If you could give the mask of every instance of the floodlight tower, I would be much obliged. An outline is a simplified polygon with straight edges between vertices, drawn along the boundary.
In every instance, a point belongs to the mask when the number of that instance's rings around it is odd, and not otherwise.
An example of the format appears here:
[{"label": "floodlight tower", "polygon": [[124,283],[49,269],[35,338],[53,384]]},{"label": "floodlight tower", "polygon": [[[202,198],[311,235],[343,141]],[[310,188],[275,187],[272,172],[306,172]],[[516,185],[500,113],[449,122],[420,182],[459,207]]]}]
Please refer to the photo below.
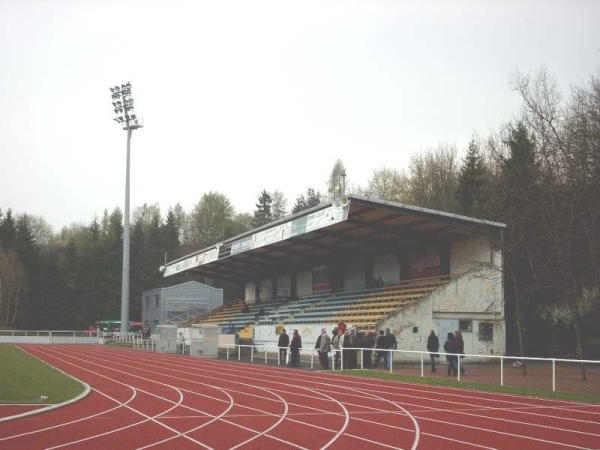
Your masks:
[{"label": "floodlight tower", "polygon": [[130,241],[130,223],[129,219],[130,205],[130,151],[131,135],[133,130],[143,127],[143,121],[135,116],[134,112],[133,99],[131,95],[131,85],[128,81],[127,84],[119,85],[110,88],[112,95],[113,105],[116,116],[114,120],[121,125],[123,129],[127,131],[126,183],[125,194],[124,221],[123,258],[122,279],[121,314],[121,333],[128,333],[129,313],[129,285],[130,259],[129,255]]}]

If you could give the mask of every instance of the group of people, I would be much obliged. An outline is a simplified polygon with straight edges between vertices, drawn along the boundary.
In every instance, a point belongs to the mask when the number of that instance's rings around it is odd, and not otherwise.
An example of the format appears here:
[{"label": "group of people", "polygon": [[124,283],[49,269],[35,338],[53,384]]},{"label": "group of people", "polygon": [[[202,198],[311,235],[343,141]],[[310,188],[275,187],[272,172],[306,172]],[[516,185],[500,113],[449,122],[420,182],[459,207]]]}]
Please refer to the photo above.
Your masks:
[{"label": "group of people", "polygon": [[[464,342],[461,331],[458,330],[453,333],[449,332],[447,335],[447,339],[443,346],[444,350],[447,354],[446,358],[448,363],[447,370],[447,375],[452,375],[456,376],[458,373],[458,359],[465,357],[460,355],[464,354]],[[436,372],[436,359],[440,357],[438,352],[440,345],[439,339],[434,330],[431,331],[427,341],[427,349],[430,353],[431,369],[432,374]],[[463,365],[461,365],[460,370],[461,375],[464,375],[465,369]]]},{"label": "group of people", "polygon": [[300,359],[300,350],[302,347],[302,342],[301,338],[297,329],[294,329],[291,341],[285,329],[282,329],[278,341],[279,353],[280,361],[284,363],[287,359],[287,351],[289,346],[290,352],[290,361],[288,365],[292,367],[299,367]]},{"label": "group of people", "polygon": [[[318,353],[321,370],[330,370],[330,352],[334,351],[333,368],[356,369],[358,365],[358,350],[363,348],[363,368],[376,368],[383,358],[385,368],[389,369],[390,349],[397,349],[397,340],[388,327],[385,332],[381,329],[376,340],[373,332],[361,333],[355,328],[348,329],[345,323],[341,322],[332,331],[331,337],[327,334],[327,330],[322,328],[314,347]],[[290,366],[299,367],[299,355],[302,344],[298,330],[294,329],[291,341],[284,328],[279,335],[278,345],[280,353],[280,361],[286,361],[288,347],[290,351]],[[372,361],[372,350],[376,350],[376,357],[373,365]]]},{"label": "group of people", "polygon": [[[393,352],[388,351],[397,349],[397,339],[390,329],[380,330],[376,340],[373,332],[361,333],[354,328],[348,329],[344,323],[340,322],[332,331],[331,338],[327,333],[326,329],[322,328],[314,347],[318,353],[321,370],[330,370],[330,360],[329,353],[334,350],[334,368],[356,369],[358,365],[357,352],[363,348],[363,368],[377,368],[382,359],[385,369],[389,370]],[[286,363],[288,347],[290,351],[290,361],[288,365],[292,367],[299,367],[302,344],[301,337],[297,329],[293,329],[292,340],[283,328],[279,336],[278,344],[280,355],[280,361]],[[448,364],[447,369],[447,374],[456,376],[458,372],[458,360],[464,352],[464,342],[461,331],[457,330],[453,333],[449,332],[443,347]],[[439,357],[440,341],[433,329],[427,339],[427,351],[430,352],[431,368],[432,373],[436,373],[436,361]],[[465,368],[461,364],[460,371],[462,376],[465,372]],[[375,357],[373,362],[372,354],[375,350]]]}]

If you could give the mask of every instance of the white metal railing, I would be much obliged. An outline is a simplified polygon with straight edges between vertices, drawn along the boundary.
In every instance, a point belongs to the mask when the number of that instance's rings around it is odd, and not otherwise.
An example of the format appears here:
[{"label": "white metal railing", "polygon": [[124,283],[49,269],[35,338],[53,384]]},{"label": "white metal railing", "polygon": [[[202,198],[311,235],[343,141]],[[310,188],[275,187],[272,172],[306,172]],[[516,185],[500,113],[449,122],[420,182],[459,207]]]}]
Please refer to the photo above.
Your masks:
[{"label": "white metal railing", "polygon": [[99,332],[86,330],[55,330],[51,331],[47,330],[0,330],[0,337],[6,336],[7,337],[99,337]]},{"label": "white metal railing", "polygon": [[141,338],[143,339],[137,339],[133,340],[133,348],[136,349],[146,350],[151,351],[155,351],[156,343],[157,342],[153,339],[145,339]]},{"label": "white metal railing", "polygon": [[[492,368],[497,365],[500,385],[504,387],[507,370],[507,361],[510,368],[522,370],[522,365],[529,362],[546,364],[550,366],[541,371],[539,366],[528,368],[532,372],[544,372],[541,376],[545,378],[545,371],[550,373],[552,391],[557,391],[557,379],[559,378],[557,364],[570,365],[584,365],[590,369],[591,383],[597,383],[596,379],[600,376],[600,361],[594,360],[582,360],[551,358],[525,357],[472,354],[449,354],[441,352],[439,356],[457,356],[457,369],[456,378],[460,382],[463,368],[468,367],[487,366]],[[383,349],[346,348],[338,350],[332,350],[328,357],[330,368],[334,370],[344,370],[348,363],[348,351],[357,351],[357,370],[366,369],[365,364],[364,351],[370,351],[373,359],[379,351],[387,354],[388,365],[384,368],[391,373],[394,372],[394,365],[402,366],[419,364],[420,377],[426,377],[425,367],[430,364],[430,352],[422,351]],[[254,362],[256,357],[264,360],[264,364],[268,364],[269,360],[277,360],[277,366],[282,364],[280,350],[287,350],[287,360],[290,356],[290,349],[286,347],[268,346],[270,345],[227,344],[226,358],[230,359],[231,352],[237,348],[237,359],[241,361],[242,349],[249,349],[250,362]],[[308,355],[310,368],[314,369],[314,359],[318,353],[316,349],[299,349],[305,361]],[[448,365],[436,363],[445,369]],[[463,357],[469,364],[462,363]]]},{"label": "white metal railing", "polygon": [[109,340],[131,344],[136,348],[154,351],[156,346],[156,341],[153,339],[144,339],[140,333],[131,333],[109,332],[85,330],[0,330],[0,343],[30,343],[34,344],[63,343],[97,344]]}]

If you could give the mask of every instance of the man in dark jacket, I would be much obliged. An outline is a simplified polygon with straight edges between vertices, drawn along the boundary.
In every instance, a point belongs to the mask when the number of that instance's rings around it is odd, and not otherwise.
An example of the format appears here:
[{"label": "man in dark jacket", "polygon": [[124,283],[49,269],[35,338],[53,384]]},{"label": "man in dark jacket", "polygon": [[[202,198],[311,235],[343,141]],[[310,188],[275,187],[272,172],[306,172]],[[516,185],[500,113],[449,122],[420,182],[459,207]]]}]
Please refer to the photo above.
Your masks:
[{"label": "man in dark jacket", "polygon": [[434,330],[431,330],[430,334],[427,341],[427,349],[430,353],[431,367],[431,372],[435,374],[436,370],[435,359],[439,357],[438,350],[439,352],[439,339],[435,334]]},{"label": "man in dark jacket", "polygon": [[361,347],[364,348],[363,353],[363,368],[368,369],[372,368],[372,349],[375,345],[375,340],[374,333],[370,332],[364,334],[360,344]]},{"label": "man in dark jacket", "polygon": [[286,364],[287,356],[287,349],[290,343],[289,337],[287,334],[285,329],[282,329],[282,331],[279,336],[278,343],[280,359],[280,365],[282,364]]},{"label": "man in dark jacket", "polygon": [[383,357],[384,363],[384,367],[387,366],[388,353],[390,352],[386,351],[388,347],[387,340],[384,334],[384,330],[380,330],[379,335],[376,340],[375,347],[376,349],[380,349],[376,353],[376,358],[372,368],[377,369],[379,362]]},{"label": "man in dark jacket", "polygon": [[444,345],[444,351],[449,354],[446,357],[448,364],[447,374],[450,375],[452,374],[456,376],[458,372],[457,365],[458,358],[457,354],[459,353],[459,347],[452,332],[447,333],[447,340]]},{"label": "man in dark jacket", "polygon": [[293,333],[292,339],[290,345],[291,358],[290,365],[294,367],[299,367],[300,363],[300,350],[302,346],[301,338],[297,329],[295,329]]},{"label": "man in dark jacket", "polygon": [[347,342],[345,342],[345,346],[351,349],[344,351],[347,352],[347,369],[352,369],[352,370],[357,368],[357,348],[359,347],[358,342],[357,334],[355,328],[351,328],[348,337]]},{"label": "man in dark jacket", "polygon": [[[397,348],[397,341],[395,335],[391,332],[389,328],[386,328],[385,336],[388,347],[391,350],[396,350]],[[385,368],[389,370],[394,354],[394,352],[389,352],[385,367]]]}]

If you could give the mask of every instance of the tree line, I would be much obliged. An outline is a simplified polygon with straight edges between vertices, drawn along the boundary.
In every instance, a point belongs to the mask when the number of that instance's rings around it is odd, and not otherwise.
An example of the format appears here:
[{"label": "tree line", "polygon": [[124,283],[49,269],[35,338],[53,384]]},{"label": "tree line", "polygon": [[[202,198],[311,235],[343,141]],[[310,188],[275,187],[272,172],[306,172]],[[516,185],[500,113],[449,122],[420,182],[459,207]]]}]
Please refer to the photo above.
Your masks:
[{"label": "tree line", "polygon": [[[414,154],[406,168],[381,167],[375,170],[365,187],[348,184],[343,161],[336,161],[323,194],[313,188],[298,196],[290,209],[282,191],[260,191],[253,214],[236,212],[225,194],[206,192],[190,212],[177,205],[170,207],[164,216],[157,204],[136,207],[132,217],[131,250],[131,318],[140,318],[142,291],[191,279],[185,273],[163,280],[157,268],[166,259],[171,260],[332,199],[350,193],[507,223],[507,228],[500,246],[505,257],[501,269],[504,273],[509,351],[525,355],[600,358],[600,336],[597,327],[600,311],[600,73],[591,75],[585,84],[573,87],[565,100],[552,76],[544,69],[533,74],[513,73],[510,86],[522,99],[522,107],[513,120],[485,136],[473,136],[461,158],[458,145],[442,143]],[[123,216],[119,207],[88,224],[72,225],[54,234],[43,218],[0,210],[0,326],[28,328],[83,328],[99,318],[119,317],[122,255]],[[211,282],[226,289],[227,297],[241,296],[239,286]]]}]

